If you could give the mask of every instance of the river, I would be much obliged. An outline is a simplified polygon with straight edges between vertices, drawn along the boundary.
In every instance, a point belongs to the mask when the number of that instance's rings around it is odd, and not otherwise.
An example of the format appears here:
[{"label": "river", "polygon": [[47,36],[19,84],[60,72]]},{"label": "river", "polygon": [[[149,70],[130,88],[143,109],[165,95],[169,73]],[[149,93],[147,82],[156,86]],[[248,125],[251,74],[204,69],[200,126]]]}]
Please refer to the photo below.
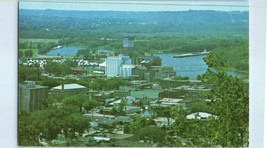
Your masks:
[{"label": "river", "polygon": [[[187,77],[196,78],[197,76],[205,73],[208,67],[204,61],[204,59],[203,61],[204,56],[199,56],[180,58],[174,58],[172,57],[176,54],[170,53],[166,54],[155,54],[155,56],[159,56],[162,60],[162,66],[169,66],[173,67],[174,71],[176,71],[176,75],[178,76],[182,76]],[[245,75],[245,74],[241,72],[229,71],[228,72],[229,74],[235,76],[240,77]]]},{"label": "river", "polygon": [[61,48],[53,49],[49,51],[46,55],[51,56],[76,56],[77,52],[82,49],[84,48],[81,47],[63,47]]}]

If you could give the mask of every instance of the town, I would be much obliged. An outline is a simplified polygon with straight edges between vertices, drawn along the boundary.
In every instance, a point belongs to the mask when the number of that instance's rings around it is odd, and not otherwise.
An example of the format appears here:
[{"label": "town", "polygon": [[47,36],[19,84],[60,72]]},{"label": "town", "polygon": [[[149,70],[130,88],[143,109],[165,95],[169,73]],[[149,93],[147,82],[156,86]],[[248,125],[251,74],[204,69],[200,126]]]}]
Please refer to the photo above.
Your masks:
[{"label": "town", "polygon": [[[70,5],[77,6],[78,3],[58,4],[58,9],[35,9],[34,2],[21,2],[19,13],[18,65],[18,146],[87,147],[247,147],[249,143],[248,139],[249,115],[249,78],[248,11],[241,11],[193,10],[177,11],[180,9],[161,11],[125,11],[93,11],[68,10]],[[65,10],[60,9],[65,5],[69,5]],[[55,7],[54,3],[44,3],[49,5]],[[32,6],[32,10],[24,5]],[[155,6],[147,5],[147,8]]]},{"label": "town", "polygon": [[[37,110],[45,109],[44,102],[51,96],[60,96],[63,98],[72,96],[77,100],[81,100],[84,96],[84,101],[89,103],[84,103],[76,108],[88,119],[88,129],[85,130],[80,138],[85,144],[89,144],[90,140],[101,144],[105,146],[112,146],[105,143],[116,145],[115,142],[134,136],[134,127],[130,127],[140,120],[145,120],[142,122],[148,122],[148,127],[155,127],[160,130],[164,128],[170,131],[169,126],[176,121],[170,117],[170,110],[177,109],[192,112],[186,116],[186,119],[197,119],[202,120],[214,115],[205,112],[201,112],[201,109],[205,109],[211,100],[205,98],[200,94],[210,91],[211,86],[197,79],[190,78],[176,77],[176,73],[172,67],[166,67],[161,65],[161,58],[154,56],[130,57],[131,52],[134,48],[134,37],[126,37],[122,39],[125,50],[125,54],[117,54],[108,50],[104,50],[93,54],[94,57],[98,56],[107,57],[92,61],[81,58],[54,56],[37,56],[34,58],[20,60],[20,65],[29,66],[38,66],[39,71],[38,75],[56,80],[60,79],[63,83],[57,86],[53,87],[37,85],[34,81],[25,81],[19,85],[19,109],[29,112],[33,112]],[[74,63],[74,67],[70,67],[71,74],[63,76],[56,76],[53,71],[48,71],[44,68],[49,62],[62,64],[70,61]],[[161,136],[155,137],[145,136],[137,140],[145,146],[151,146],[163,140]],[[67,83],[63,81],[66,79],[72,79],[78,82],[87,79],[88,84],[82,85],[75,83]],[[52,104],[59,108],[65,105],[63,101],[52,100]],[[58,137],[51,142],[54,144],[62,144],[68,142]],[[113,79],[120,80],[119,84],[109,82]],[[98,81],[104,81],[97,84],[101,86],[95,87]],[[44,142],[39,138],[40,143]],[[96,144],[91,146],[100,146]],[[186,146],[185,140],[183,145]]]}]

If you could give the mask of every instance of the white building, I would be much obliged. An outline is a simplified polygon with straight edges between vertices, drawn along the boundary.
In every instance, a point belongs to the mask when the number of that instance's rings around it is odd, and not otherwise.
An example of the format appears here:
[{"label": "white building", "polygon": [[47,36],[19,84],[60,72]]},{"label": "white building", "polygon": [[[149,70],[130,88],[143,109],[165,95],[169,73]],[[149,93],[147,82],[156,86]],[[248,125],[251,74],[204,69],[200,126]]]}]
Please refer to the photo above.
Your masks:
[{"label": "white building", "polygon": [[132,76],[132,69],[136,66],[132,65],[122,65],[121,70],[121,75],[124,77],[128,77]]},{"label": "white building", "polygon": [[131,76],[131,72],[127,71],[129,68],[129,66],[122,66],[125,65],[129,65],[131,64],[131,60],[129,56],[125,56],[122,54],[118,55],[120,56],[107,57],[106,60],[106,65],[105,72],[106,70],[106,75],[111,77],[118,76],[125,76],[123,75]]}]

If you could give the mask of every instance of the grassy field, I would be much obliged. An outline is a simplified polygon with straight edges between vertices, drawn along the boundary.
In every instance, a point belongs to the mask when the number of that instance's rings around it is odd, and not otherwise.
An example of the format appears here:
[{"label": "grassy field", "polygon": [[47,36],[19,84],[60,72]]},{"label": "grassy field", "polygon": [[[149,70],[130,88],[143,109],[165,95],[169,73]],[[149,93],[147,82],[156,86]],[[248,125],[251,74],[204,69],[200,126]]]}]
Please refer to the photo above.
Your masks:
[{"label": "grassy field", "polygon": [[30,50],[34,51],[33,52],[33,56],[34,56],[38,53],[38,49],[19,49],[19,51],[25,51],[23,52]]},{"label": "grassy field", "polygon": [[21,38],[20,37],[19,42],[34,42],[32,43],[37,42],[42,42],[47,43],[52,42],[56,42],[60,39],[44,39],[30,38]]}]

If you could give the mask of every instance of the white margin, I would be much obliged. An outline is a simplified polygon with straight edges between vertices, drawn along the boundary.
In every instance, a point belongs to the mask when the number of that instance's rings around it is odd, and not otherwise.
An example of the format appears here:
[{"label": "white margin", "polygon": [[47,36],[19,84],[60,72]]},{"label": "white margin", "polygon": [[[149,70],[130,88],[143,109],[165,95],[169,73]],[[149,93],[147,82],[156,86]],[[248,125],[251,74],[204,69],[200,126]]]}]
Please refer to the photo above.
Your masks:
[{"label": "white margin", "polygon": [[[1,69],[0,76],[1,80],[0,97],[1,101],[0,106],[1,111],[0,112],[1,121],[0,128],[0,147],[12,148],[17,146],[17,70],[17,0],[0,0],[0,51],[1,49],[0,60]],[[267,82],[265,78],[267,73],[266,61],[265,58],[267,56],[265,51],[267,47],[266,42],[267,12],[266,10],[267,0],[249,0],[250,4],[250,22],[250,33],[250,77],[250,147],[257,148],[267,147],[267,130],[264,126],[264,120],[267,125],[267,108],[264,109],[264,104],[267,105],[267,101],[265,101],[265,91],[267,92],[264,82]]]}]

